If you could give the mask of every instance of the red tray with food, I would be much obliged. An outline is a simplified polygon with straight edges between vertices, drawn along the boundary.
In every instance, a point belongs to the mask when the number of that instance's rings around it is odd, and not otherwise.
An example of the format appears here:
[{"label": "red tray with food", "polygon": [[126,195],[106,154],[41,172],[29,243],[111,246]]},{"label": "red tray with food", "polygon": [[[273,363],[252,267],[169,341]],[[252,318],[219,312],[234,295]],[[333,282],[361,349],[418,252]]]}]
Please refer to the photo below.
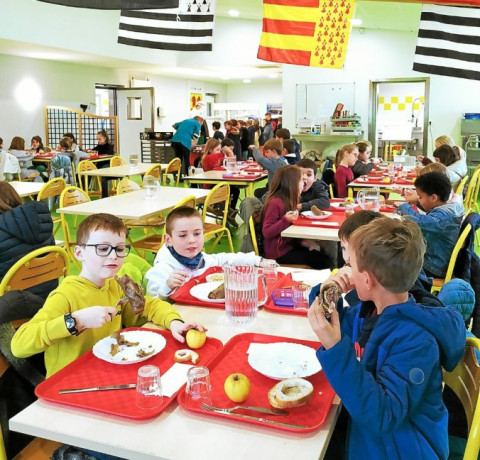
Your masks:
[{"label": "red tray with food", "polygon": [[[95,356],[93,350],[88,351],[70,364],[38,385],[35,390],[37,397],[50,402],[132,419],[147,419],[158,416],[176,397],[183,385],[170,397],[164,396],[162,404],[154,409],[141,409],[136,406],[136,392],[134,388],[59,394],[59,390],[70,389],[78,389],[116,385],[135,384],[138,370],[143,365],[155,365],[159,367],[162,377],[175,363],[174,355],[177,350],[189,348],[185,344],[181,344],[174,339],[169,331],[143,328],[126,328],[121,333],[133,331],[138,333],[145,332],[143,340],[150,341],[152,336],[154,340],[158,340],[150,334],[160,335],[161,343],[165,343],[164,348],[156,354],[141,361],[124,364],[108,362]],[[207,365],[222,346],[221,341],[215,338],[207,337],[205,344],[194,352],[199,354],[198,365]],[[192,365],[190,361],[184,363]]]},{"label": "red tray with food", "polygon": [[[294,366],[299,368],[298,374],[313,385],[312,396],[305,405],[294,407],[287,407],[288,415],[273,415],[250,411],[239,410],[232,414],[208,411],[189,404],[187,400],[185,390],[181,391],[178,397],[179,405],[192,412],[298,433],[315,431],[321,427],[329,413],[335,394],[327,380],[315,355],[315,351],[321,344],[317,342],[253,333],[245,333],[234,336],[219,352],[208,366],[210,373],[210,381],[212,388],[212,406],[220,408],[230,408],[236,405],[225,393],[224,384],[227,378],[233,374],[240,373],[245,375],[250,383],[250,392],[243,405],[271,408],[270,402],[275,396],[268,392],[286,375],[292,372],[289,361],[294,362]],[[267,362],[261,359],[261,350],[267,350],[264,345],[268,345],[268,356],[274,357]],[[286,406],[292,406],[299,402],[286,401]],[[252,344],[257,348],[255,355],[250,345]],[[244,414],[251,417],[245,419],[237,414]],[[282,356],[281,351],[287,351]],[[280,354],[280,360],[275,358]]]},{"label": "red tray with food", "polygon": [[[208,294],[213,290],[223,283],[223,271],[222,267],[211,267],[205,271],[202,275],[191,279],[181,287],[175,291],[176,292],[168,297],[179,304],[186,305],[200,306],[224,309],[225,305],[224,299],[208,299]],[[259,278],[259,299],[263,299],[264,293],[263,284]],[[269,295],[276,286],[276,285],[268,285]],[[282,273],[278,273],[277,278],[279,280],[286,276]],[[192,287],[194,291],[192,296]]]},{"label": "red tray with food", "polygon": [[293,225],[313,227],[322,227],[338,229],[343,222],[345,221],[346,217],[345,213],[332,213],[324,219],[319,220],[311,218],[305,217],[305,215],[301,214],[299,216],[296,220],[292,222]]},{"label": "red tray with food", "polygon": [[37,159],[50,159],[56,154],[54,153],[47,153],[43,154],[39,154],[34,156],[34,160]]},{"label": "red tray with food", "polygon": [[223,173],[222,178],[226,179],[239,180],[252,180],[261,177],[262,173],[260,172],[254,173],[256,172],[251,172],[253,173],[246,173],[248,174],[242,173],[232,173],[224,174]]},{"label": "red tray with food", "polygon": [[402,178],[397,178],[395,182],[396,184],[401,185],[413,185],[414,183],[414,179]]},{"label": "red tray with food", "polygon": [[293,292],[293,286],[301,283],[302,282],[292,280],[292,275],[289,273],[280,280],[275,287],[275,288],[264,307],[266,310],[278,313],[305,316],[307,315],[307,311],[294,309],[293,304],[293,299],[291,302],[288,294]]},{"label": "red tray with food", "polygon": [[[346,207],[346,203],[344,199],[330,199],[330,207],[326,209],[326,211],[331,212],[345,212]],[[361,210],[361,207],[357,204],[354,209],[355,213]]]}]

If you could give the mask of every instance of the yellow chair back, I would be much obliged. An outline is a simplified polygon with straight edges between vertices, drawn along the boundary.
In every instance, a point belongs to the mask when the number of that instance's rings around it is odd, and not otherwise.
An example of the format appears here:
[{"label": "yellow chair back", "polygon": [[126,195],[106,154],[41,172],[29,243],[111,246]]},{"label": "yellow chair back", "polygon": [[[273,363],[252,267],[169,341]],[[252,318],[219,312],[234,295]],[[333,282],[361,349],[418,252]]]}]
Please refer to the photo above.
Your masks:
[{"label": "yellow chair back", "polygon": [[463,196],[464,190],[464,189],[469,178],[468,174],[464,176],[458,184],[458,185],[455,192],[456,193]]},{"label": "yellow chair back", "polygon": [[116,193],[118,195],[135,191],[139,190],[142,188],[137,183],[131,180],[127,177],[126,177],[119,181],[119,182],[117,186]]},{"label": "yellow chair back", "polygon": [[126,161],[119,155],[114,155],[110,160],[110,167],[121,166],[126,164]]},{"label": "yellow chair back", "polygon": [[479,192],[480,182],[480,166],[475,169],[468,186],[467,191],[464,200],[464,208],[466,213],[472,210],[479,212],[477,201]]},{"label": "yellow chair back", "polygon": [[[102,191],[101,180],[99,176],[95,177],[97,184],[98,190],[89,193],[89,186],[88,182],[89,177],[87,173],[87,175],[79,175],[79,183],[81,188],[85,191],[91,195],[97,195],[101,196]],[[89,160],[81,160],[78,166],[78,173],[92,171],[97,169],[96,164]]]},{"label": "yellow chair back", "polygon": [[174,185],[178,188],[179,184],[181,173],[182,164],[180,159],[178,158],[173,158],[175,159],[171,160],[166,169],[163,176],[163,184],[164,186],[168,185],[168,175],[173,175],[175,178]]},{"label": "yellow chair back", "polygon": [[253,218],[253,216],[250,216],[249,221],[249,227],[251,239],[255,254],[258,256],[260,255],[256,236],[255,224]]},{"label": "yellow chair back", "polygon": [[149,175],[150,175],[158,179],[159,180],[161,180],[161,164],[155,163],[157,164],[152,164],[152,165],[147,171],[144,176]]},{"label": "yellow chair back", "polygon": [[59,196],[66,187],[66,183],[64,179],[60,177],[51,179],[44,185],[40,191],[37,196],[37,200],[40,201],[47,198],[52,197]]}]

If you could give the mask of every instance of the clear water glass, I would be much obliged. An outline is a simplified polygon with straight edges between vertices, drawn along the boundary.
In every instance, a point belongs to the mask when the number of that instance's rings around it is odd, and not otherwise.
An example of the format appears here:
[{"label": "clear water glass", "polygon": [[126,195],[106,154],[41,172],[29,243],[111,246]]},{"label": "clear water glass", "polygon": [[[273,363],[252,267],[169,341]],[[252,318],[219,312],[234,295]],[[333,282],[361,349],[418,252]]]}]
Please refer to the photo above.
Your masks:
[{"label": "clear water glass", "polygon": [[271,263],[267,263],[263,265],[262,270],[268,287],[270,287],[276,284],[278,277],[278,265],[275,261]]},{"label": "clear water glass", "polygon": [[131,154],[129,157],[129,162],[130,168],[131,170],[135,170],[138,168],[139,162],[139,155],[137,154]]},{"label": "clear water glass", "polygon": [[143,180],[143,185],[144,195],[146,199],[148,199],[153,198],[158,190],[159,183],[157,179],[153,176],[149,175],[146,175]]},{"label": "clear water glass", "polygon": [[309,307],[309,296],[311,289],[310,285],[304,284],[299,284],[292,287],[293,293],[292,298],[295,310],[302,310],[307,311]]},{"label": "clear water glass", "polygon": [[142,409],[152,409],[160,406],[163,402],[163,394],[160,374],[160,370],[157,366],[151,365],[139,367],[137,376],[136,397],[136,406]]},{"label": "clear water glass", "polygon": [[210,380],[209,369],[204,366],[194,366],[188,370],[187,374],[186,393],[186,402],[189,407],[199,407],[203,403],[211,405],[212,401],[211,395],[212,391]]},{"label": "clear water glass", "polygon": [[235,172],[237,167],[236,158],[234,157],[228,157],[224,159],[224,166],[228,174],[229,173],[233,173]]}]

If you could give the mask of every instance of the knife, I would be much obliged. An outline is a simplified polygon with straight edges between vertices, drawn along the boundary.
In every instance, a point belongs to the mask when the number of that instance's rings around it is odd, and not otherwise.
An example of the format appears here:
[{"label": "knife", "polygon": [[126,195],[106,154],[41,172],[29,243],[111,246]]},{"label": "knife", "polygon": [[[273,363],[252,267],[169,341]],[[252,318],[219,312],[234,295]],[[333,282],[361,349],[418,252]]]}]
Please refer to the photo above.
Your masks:
[{"label": "knife", "polygon": [[136,388],[136,384],[124,384],[120,385],[102,386],[95,387],[83,388],[71,389],[67,389],[59,390],[59,394],[81,393],[85,392],[102,391],[113,390],[128,389],[132,389]]},{"label": "knife", "polygon": [[[309,427],[302,425],[283,422],[268,419],[261,417],[257,417],[249,415],[244,414],[234,413],[233,412],[228,415],[232,416],[245,419],[258,421],[268,423],[277,426],[284,426],[288,427],[301,429],[305,429],[309,428]],[[225,414],[224,412],[216,411],[217,410],[212,410],[212,412],[216,412],[220,413]]]}]

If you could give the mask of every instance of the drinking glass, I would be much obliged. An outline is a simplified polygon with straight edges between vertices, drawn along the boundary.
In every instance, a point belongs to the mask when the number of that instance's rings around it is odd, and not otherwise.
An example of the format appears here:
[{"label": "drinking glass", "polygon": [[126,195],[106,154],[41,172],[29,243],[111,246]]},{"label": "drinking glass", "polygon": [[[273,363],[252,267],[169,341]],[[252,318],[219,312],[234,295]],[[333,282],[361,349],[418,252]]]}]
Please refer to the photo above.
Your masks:
[{"label": "drinking glass", "polygon": [[129,160],[130,170],[136,170],[138,167],[139,162],[139,158],[138,154],[132,154],[129,156]]},{"label": "drinking glass", "polygon": [[143,180],[143,185],[144,195],[146,199],[148,199],[153,198],[153,197],[156,193],[158,189],[159,184],[157,179],[155,177],[150,175],[146,175]]},{"label": "drinking glass", "polygon": [[224,159],[224,163],[223,164],[227,172],[227,173],[231,173],[235,172],[237,167],[236,158],[234,157],[228,157]]},{"label": "drinking glass", "polygon": [[369,210],[379,212],[379,187],[374,187],[376,188],[362,190],[358,192],[357,197],[358,204],[365,210]]},{"label": "drinking glass", "polygon": [[292,298],[295,310],[303,310],[307,311],[309,307],[309,296],[311,288],[308,284],[300,284],[294,285],[292,289],[293,293]]},{"label": "drinking glass", "polygon": [[194,366],[188,370],[187,374],[186,393],[186,402],[189,407],[199,407],[201,403],[212,404],[211,394],[212,390],[210,380],[209,369],[204,366]]},{"label": "drinking glass", "polygon": [[262,269],[267,285],[267,286],[271,286],[275,284],[277,282],[278,272],[277,274],[278,265],[275,261],[271,263],[267,263],[263,265]]},{"label": "drinking glass", "polygon": [[346,203],[345,206],[345,214],[347,218],[354,214],[356,205],[355,203]]},{"label": "drinking glass", "polygon": [[142,409],[152,409],[158,407],[162,404],[163,400],[162,385],[161,386],[160,370],[157,366],[151,365],[139,367],[137,376],[136,397],[136,406]]},{"label": "drinking glass", "polygon": [[[233,325],[243,326],[252,324],[255,320],[257,314],[258,306],[266,302],[268,297],[267,284],[264,275],[259,275],[257,266],[247,266],[225,265],[224,270],[225,302],[225,309],[227,317]],[[258,281],[261,278],[265,295],[263,300],[259,302],[258,295]]]}]

